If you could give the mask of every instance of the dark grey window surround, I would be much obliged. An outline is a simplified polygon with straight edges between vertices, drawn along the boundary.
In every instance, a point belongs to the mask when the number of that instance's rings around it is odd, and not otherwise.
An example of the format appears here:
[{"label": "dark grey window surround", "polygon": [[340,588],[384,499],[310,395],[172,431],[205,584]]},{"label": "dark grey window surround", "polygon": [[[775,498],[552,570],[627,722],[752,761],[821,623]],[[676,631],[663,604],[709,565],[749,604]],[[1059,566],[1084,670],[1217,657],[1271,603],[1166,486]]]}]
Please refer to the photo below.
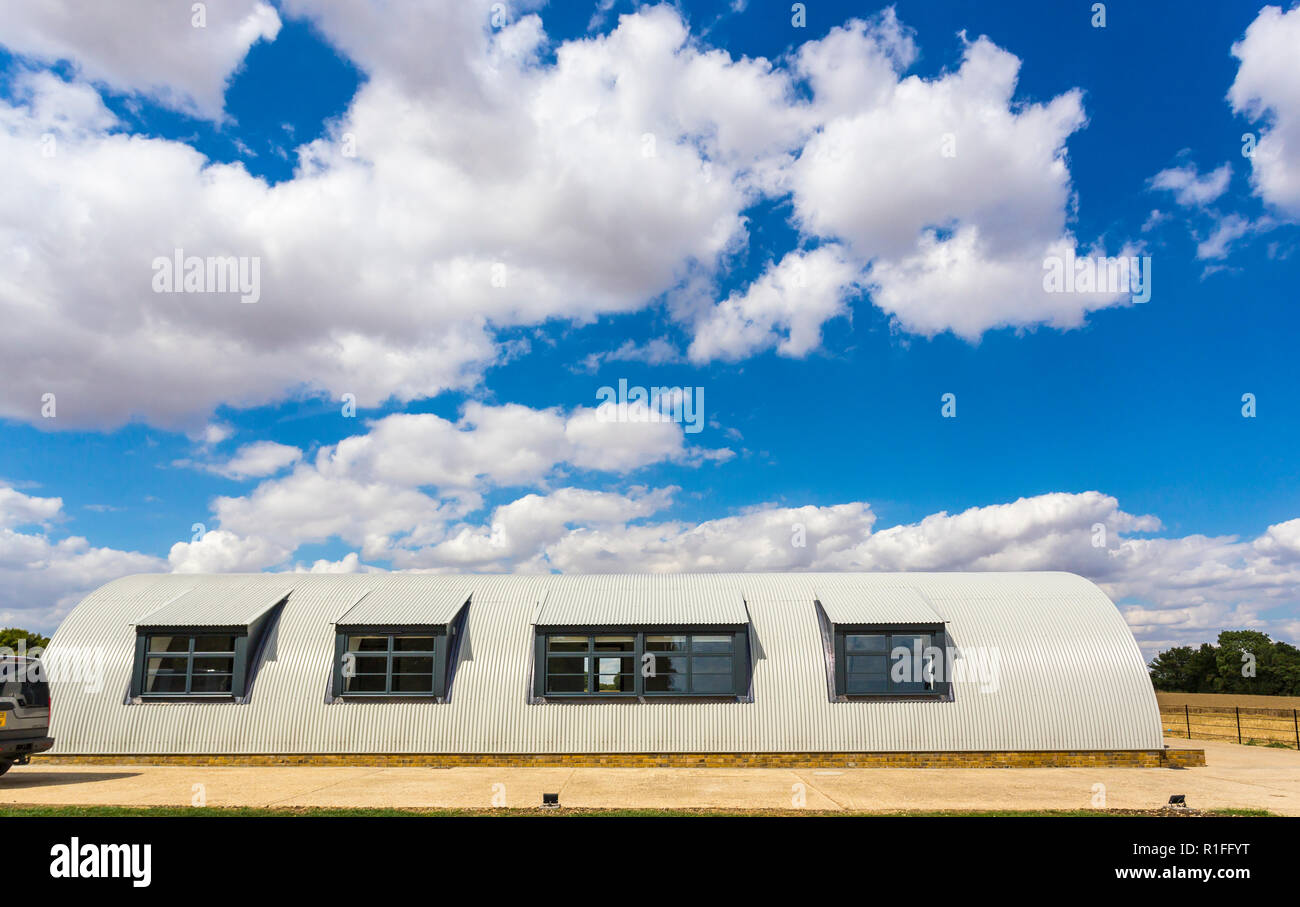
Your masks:
[{"label": "dark grey window surround", "polygon": [[[143,627],[138,629],[131,696],[143,700],[209,700],[226,701],[242,698],[248,686],[249,628],[244,626],[225,627]],[[151,661],[169,661],[174,665],[160,666],[160,676],[177,667],[182,672],[172,676],[185,677],[184,690],[153,692],[148,691],[148,670]],[[230,681],[228,690],[195,690],[195,679],[225,677],[226,671],[204,671],[200,665],[205,663],[211,667],[230,665]],[[233,645],[229,651],[203,651],[214,647],[200,642],[198,649],[195,642],[220,637],[233,637]],[[183,650],[170,649],[164,652],[157,650],[164,636],[187,643]],[[155,651],[150,651],[150,640],[154,640]],[[179,667],[176,662],[184,662],[184,668]]]},{"label": "dark grey window surround", "polygon": [[[833,628],[833,655],[836,698],[841,701],[874,700],[943,700],[952,700],[951,665],[948,655],[948,637],[943,624],[891,625],[852,625],[836,624]],[[929,646],[941,652],[942,662],[935,665],[935,679],[931,684],[909,680],[900,684],[891,678],[896,661],[893,652],[896,647],[892,637],[917,637],[929,637]],[[857,690],[850,692],[850,668],[860,659],[881,659],[885,667],[884,674],[886,681],[882,689],[868,692]],[[851,651],[848,637],[884,637],[884,642],[875,646],[859,644],[858,651]],[[863,670],[876,671],[875,663]]]},{"label": "dark grey window surround", "polygon": [[[332,696],[345,700],[374,700],[445,699],[457,624],[447,625],[404,626],[380,625],[337,627],[332,687]],[[362,659],[385,660],[384,688],[380,690],[351,690],[345,672],[349,654]],[[429,689],[394,690],[393,677],[402,673],[395,670],[394,662],[399,659],[430,660],[431,664]],[[349,639],[353,637],[387,638],[384,650],[350,650]],[[403,649],[400,640],[432,639],[431,649]]]},{"label": "dark grey window surround", "polygon": [[[138,625],[133,670],[128,702],[172,701],[177,702],[246,702],[251,692],[257,665],[284,605],[283,599],[250,625],[216,626],[170,626]],[[186,692],[150,692],[146,690],[149,659],[159,657],[177,659],[185,658],[188,662]],[[214,692],[193,691],[193,678],[209,674],[224,674],[224,671],[204,670],[204,666],[196,666],[196,661],[205,661],[207,668],[216,669],[218,660],[230,663],[230,690]],[[190,638],[184,652],[149,653],[149,640],[156,637]],[[232,650],[212,653],[205,658],[203,650],[195,648],[194,640],[200,637],[234,637]]]},{"label": "dark grey window surround", "polygon": [[[641,702],[659,700],[706,700],[749,701],[751,666],[748,626],[731,625],[720,626],[706,625],[666,626],[619,625],[615,626],[540,626],[535,631],[532,701]],[[684,661],[687,689],[674,691],[654,688],[653,679],[641,675],[647,652],[658,658],[678,658]],[[585,690],[567,692],[547,690],[548,677],[563,675],[573,679],[584,674],[591,679]],[[586,637],[588,644],[584,651],[556,652],[548,650],[548,637]],[[731,636],[731,652],[695,651],[694,637]],[[719,663],[705,661],[712,658],[731,658],[730,685],[727,690],[717,689],[716,674],[695,667],[716,667]],[[673,652],[665,644],[647,644],[647,637],[687,636],[692,639],[686,650]],[[596,648],[595,637],[632,637],[630,645],[626,650],[603,651]],[[600,676],[611,677],[617,675],[624,678],[620,684],[631,688],[617,691],[587,692],[598,687]],[[587,660],[585,670],[552,672],[548,670],[554,661],[567,670],[577,660]],[[616,658],[630,665],[630,672],[623,667],[607,664]]]}]

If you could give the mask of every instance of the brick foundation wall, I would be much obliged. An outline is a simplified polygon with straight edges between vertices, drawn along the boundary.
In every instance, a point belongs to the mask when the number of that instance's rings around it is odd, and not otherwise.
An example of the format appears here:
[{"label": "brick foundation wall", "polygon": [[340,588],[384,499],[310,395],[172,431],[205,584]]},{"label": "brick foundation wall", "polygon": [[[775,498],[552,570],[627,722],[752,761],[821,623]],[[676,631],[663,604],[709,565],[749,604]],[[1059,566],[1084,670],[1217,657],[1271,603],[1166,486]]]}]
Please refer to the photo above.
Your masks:
[{"label": "brick foundation wall", "polygon": [[1182,768],[1205,765],[1205,750],[1185,749],[1139,750],[811,753],[567,754],[322,754],[132,755],[47,755],[34,757],[33,761],[45,764],[110,764],[248,766],[311,765],[406,766],[445,768],[467,766],[546,767],[814,768],[1002,768],[1025,767],[1107,767]]}]

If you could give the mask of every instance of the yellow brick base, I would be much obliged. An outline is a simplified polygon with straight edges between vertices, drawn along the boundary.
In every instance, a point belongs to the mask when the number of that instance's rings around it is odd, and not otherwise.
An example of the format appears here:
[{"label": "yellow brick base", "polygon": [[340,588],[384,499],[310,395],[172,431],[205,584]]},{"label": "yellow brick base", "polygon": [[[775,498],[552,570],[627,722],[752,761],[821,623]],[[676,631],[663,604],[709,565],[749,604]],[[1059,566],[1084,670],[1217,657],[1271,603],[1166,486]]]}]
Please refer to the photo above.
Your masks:
[{"label": "yellow brick base", "polygon": [[326,765],[452,767],[471,766],[556,767],[803,768],[1000,768],[1023,767],[1189,767],[1205,765],[1205,750],[1183,749],[1135,750],[810,753],[556,754],[353,754],[95,755],[47,755],[34,757],[33,761],[48,764],[118,764],[243,766]]}]

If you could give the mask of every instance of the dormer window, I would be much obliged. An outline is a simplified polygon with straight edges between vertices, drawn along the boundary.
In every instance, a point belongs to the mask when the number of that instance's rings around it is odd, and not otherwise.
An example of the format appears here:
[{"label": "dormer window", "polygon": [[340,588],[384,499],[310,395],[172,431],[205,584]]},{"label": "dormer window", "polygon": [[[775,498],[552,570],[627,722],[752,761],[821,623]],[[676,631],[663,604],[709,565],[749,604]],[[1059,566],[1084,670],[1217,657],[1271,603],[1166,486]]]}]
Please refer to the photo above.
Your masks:
[{"label": "dormer window", "polygon": [[136,648],[130,697],[141,702],[153,700],[243,701],[250,690],[256,663],[267,632],[290,592],[289,588],[271,588],[234,576],[188,590],[147,615],[137,626]]}]

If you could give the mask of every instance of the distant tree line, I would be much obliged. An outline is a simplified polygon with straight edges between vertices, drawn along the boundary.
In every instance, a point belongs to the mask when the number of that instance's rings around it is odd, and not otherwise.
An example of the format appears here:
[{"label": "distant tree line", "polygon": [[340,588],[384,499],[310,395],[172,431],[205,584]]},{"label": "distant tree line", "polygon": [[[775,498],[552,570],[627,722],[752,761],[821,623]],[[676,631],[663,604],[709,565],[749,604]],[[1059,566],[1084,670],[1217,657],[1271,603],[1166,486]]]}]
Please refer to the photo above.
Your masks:
[{"label": "distant tree line", "polygon": [[1154,689],[1170,692],[1205,693],[1226,693],[1300,696],[1300,649],[1287,643],[1273,640],[1265,633],[1247,630],[1221,632],[1216,644],[1203,643],[1198,649],[1188,646],[1171,648],[1158,654],[1148,666]]},{"label": "distant tree line", "polygon": [[25,646],[28,651],[37,647],[43,648],[49,645],[49,639],[36,633],[17,628],[0,628],[0,649],[17,649],[20,641],[25,641]]}]

